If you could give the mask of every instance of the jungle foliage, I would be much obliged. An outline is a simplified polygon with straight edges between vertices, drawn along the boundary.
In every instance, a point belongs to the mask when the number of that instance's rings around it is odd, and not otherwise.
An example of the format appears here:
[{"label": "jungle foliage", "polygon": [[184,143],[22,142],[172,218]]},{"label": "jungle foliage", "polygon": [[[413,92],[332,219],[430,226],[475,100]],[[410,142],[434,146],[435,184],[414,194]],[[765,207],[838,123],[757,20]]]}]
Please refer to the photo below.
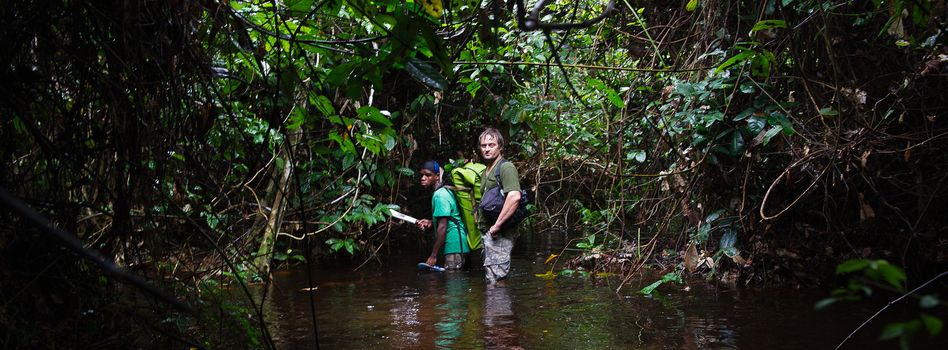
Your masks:
[{"label": "jungle foliage", "polygon": [[946,10],[945,1],[851,1],[777,0],[749,1],[464,1],[423,0],[145,1],[15,1],[0,9],[6,53],[1,56],[0,187],[99,254],[188,302],[204,319],[176,309],[103,272],[87,257],[65,251],[38,227],[10,210],[3,211],[0,265],[3,343],[11,347],[54,347],[61,342],[113,347],[152,345],[225,347],[235,333],[259,346],[270,346],[259,299],[246,309],[228,302],[219,285],[245,284],[266,281],[272,263],[313,263],[325,256],[351,256],[367,263],[384,259],[402,233],[387,218],[389,207],[424,215],[411,169],[425,159],[474,158],[475,138],[483,126],[496,126],[507,132],[508,154],[537,198],[532,230],[540,234],[565,229],[582,255],[565,263],[570,270],[621,272],[625,284],[646,264],[684,273],[743,283],[814,283],[832,276],[834,264],[849,258],[890,260],[923,281],[944,269],[948,165]]}]

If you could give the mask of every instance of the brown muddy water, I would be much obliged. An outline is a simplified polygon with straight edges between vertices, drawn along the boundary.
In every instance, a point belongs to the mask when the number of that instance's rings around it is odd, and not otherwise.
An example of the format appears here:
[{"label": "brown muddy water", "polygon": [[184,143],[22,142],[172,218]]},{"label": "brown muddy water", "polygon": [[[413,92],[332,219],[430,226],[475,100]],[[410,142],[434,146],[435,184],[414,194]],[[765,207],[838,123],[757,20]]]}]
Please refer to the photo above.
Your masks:
[{"label": "brown muddy water", "polygon": [[[636,290],[656,280],[651,276],[636,281],[616,294],[617,278],[597,279],[561,276],[551,280],[535,277],[547,271],[544,261],[547,255],[526,244],[515,249],[512,275],[503,285],[487,287],[481,271],[445,273],[419,272],[415,267],[425,253],[396,255],[381,266],[371,263],[355,272],[353,266],[315,269],[313,273],[316,291],[307,291],[307,271],[300,269],[279,272],[266,292],[265,317],[278,349],[315,349],[317,345],[308,297],[315,300],[319,348],[324,349],[753,349],[832,349],[882,305],[847,304],[834,306],[822,311],[814,311],[813,304],[829,294],[822,290],[726,288],[697,281],[686,285],[664,284],[651,296],[637,295]],[[860,332],[844,347],[849,349],[898,348],[896,341],[880,342],[876,340],[885,321],[879,320]]]}]

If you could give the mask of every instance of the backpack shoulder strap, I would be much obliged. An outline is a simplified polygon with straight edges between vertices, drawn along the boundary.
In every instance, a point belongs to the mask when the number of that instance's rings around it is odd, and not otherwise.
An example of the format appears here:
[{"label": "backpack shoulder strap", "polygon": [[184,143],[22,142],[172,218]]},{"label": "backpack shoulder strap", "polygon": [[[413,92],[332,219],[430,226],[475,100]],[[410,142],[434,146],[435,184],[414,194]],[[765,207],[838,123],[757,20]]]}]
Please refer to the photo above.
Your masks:
[{"label": "backpack shoulder strap", "polygon": [[503,186],[502,181],[500,175],[501,166],[508,161],[505,159],[501,159],[499,165],[498,163],[495,169],[495,177],[497,182],[501,189],[501,192],[503,192]]}]

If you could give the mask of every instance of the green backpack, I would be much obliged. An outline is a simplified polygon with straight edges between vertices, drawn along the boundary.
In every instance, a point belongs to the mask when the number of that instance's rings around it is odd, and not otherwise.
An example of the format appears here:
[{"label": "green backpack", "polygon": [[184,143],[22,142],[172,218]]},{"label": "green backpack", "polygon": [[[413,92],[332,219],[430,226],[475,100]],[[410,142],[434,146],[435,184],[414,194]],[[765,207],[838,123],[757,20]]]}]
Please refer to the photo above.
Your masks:
[{"label": "green backpack", "polygon": [[462,166],[456,167],[450,170],[450,177],[453,184],[451,188],[455,194],[462,220],[467,229],[467,239],[471,250],[481,249],[481,239],[477,224],[474,220],[473,213],[474,204],[480,201],[482,193],[480,189],[481,185],[481,176],[486,169],[486,165],[474,162],[468,162]]}]

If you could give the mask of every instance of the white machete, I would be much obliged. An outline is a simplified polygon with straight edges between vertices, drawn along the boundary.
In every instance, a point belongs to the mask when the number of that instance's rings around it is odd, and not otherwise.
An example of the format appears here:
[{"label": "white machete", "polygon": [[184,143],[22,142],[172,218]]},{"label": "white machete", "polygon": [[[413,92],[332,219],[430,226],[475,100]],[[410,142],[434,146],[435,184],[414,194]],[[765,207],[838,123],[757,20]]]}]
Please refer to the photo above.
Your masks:
[{"label": "white machete", "polygon": [[395,210],[391,209],[390,210],[391,216],[398,219],[414,224],[417,223],[418,219],[399,212]]}]

